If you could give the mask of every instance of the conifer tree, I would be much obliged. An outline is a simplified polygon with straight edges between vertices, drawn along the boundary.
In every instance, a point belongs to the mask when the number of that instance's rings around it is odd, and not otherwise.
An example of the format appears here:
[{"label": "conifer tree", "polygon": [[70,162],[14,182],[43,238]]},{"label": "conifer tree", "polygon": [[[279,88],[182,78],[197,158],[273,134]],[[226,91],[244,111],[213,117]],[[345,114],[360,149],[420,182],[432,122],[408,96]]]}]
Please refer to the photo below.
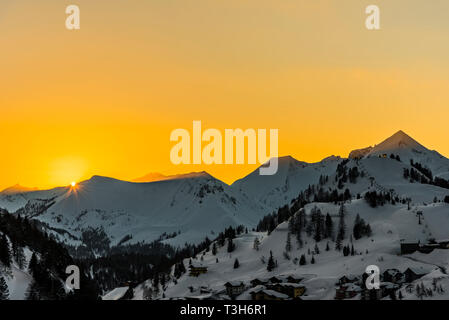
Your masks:
[{"label": "conifer tree", "polygon": [[290,252],[292,248],[291,241],[291,234],[292,233],[288,232],[286,242],[285,248],[286,252]]},{"label": "conifer tree", "polygon": [[325,230],[324,234],[325,238],[328,238],[333,239],[334,235],[333,224],[332,218],[330,217],[329,213],[326,214],[325,223]]},{"label": "conifer tree", "polygon": [[234,251],[235,247],[234,243],[233,242],[232,238],[229,238],[228,243],[227,252],[230,253]]},{"label": "conifer tree", "polygon": [[8,287],[5,280],[1,275],[0,277],[0,300],[8,300],[9,298],[9,292]]},{"label": "conifer tree", "polygon": [[23,247],[20,246],[17,241],[13,241],[12,244],[13,257],[20,269],[23,269],[25,266],[26,260],[24,252]]},{"label": "conifer tree", "polygon": [[240,268],[239,267],[240,265],[238,259],[235,259],[234,265],[234,269]]},{"label": "conifer tree", "polygon": [[0,238],[0,262],[2,262],[5,266],[9,268],[11,265],[12,260],[11,258],[11,254],[8,241],[5,234],[3,234]]},{"label": "conifer tree", "polygon": [[271,271],[274,270],[275,266],[275,264],[273,256],[272,251],[270,251],[270,255],[267,265],[267,271]]},{"label": "conifer tree", "polygon": [[336,248],[339,252],[341,249],[342,242],[345,237],[345,221],[344,223],[345,209],[344,204],[341,204],[338,215],[339,215],[339,220],[337,237],[336,242]]}]

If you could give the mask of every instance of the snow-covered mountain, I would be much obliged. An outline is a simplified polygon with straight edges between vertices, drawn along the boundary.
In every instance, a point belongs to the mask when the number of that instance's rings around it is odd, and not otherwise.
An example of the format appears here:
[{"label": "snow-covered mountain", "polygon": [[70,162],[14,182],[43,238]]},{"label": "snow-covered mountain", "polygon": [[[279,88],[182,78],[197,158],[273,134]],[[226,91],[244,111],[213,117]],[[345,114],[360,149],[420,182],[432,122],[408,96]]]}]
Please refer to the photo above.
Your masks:
[{"label": "snow-covered mountain", "polygon": [[32,191],[36,191],[39,189],[37,188],[31,188],[23,186],[19,184],[16,184],[16,185],[9,187],[1,191],[0,194],[7,194],[11,195],[21,193]]},{"label": "snow-covered mountain", "polygon": [[310,185],[317,184],[321,175],[333,175],[341,158],[332,156],[317,163],[308,163],[299,161],[290,156],[280,157],[278,163],[278,170],[276,174],[272,175],[259,175],[259,168],[245,177],[234,182],[231,187],[234,191],[245,194],[252,200],[268,207],[269,209],[274,210],[284,205],[289,203],[292,199],[297,197],[299,192],[304,190]]},{"label": "snow-covered mountain", "polygon": [[[303,246],[299,245],[294,235],[291,235],[291,249],[287,252],[286,246],[289,232],[288,223],[283,221],[270,235],[265,232],[255,232],[243,233],[234,239],[235,250],[229,254],[226,245],[218,248],[215,254],[210,250],[202,252],[195,257],[183,261],[185,266],[191,264],[206,267],[208,272],[197,277],[189,276],[188,271],[175,281],[169,281],[164,288],[155,289],[151,281],[147,281],[134,288],[134,300],[143,299],[145,290],[152,289],[154,299],[174,299],[191,297],[193,299],[229,299],[224,284],[228,282],[235,283],[243,282],[245,288],[241,294],[237,296],[238,300],[251,299],[250,292],[255,289],[251,281],[255,279],[266,280],[275,275],[285,279],[289,275],[304,279],[299,283],[307,289],[301,299],[307,300],[330,300],[335,298],[338,279],[343,276],[356,276],[361,279],[368,265],[377,265],[382,273],[388,269],[396,269],[403,273],[408,267],[427,275],[419,280],[403,283],[396,293],[397,298],[399,290],[404,299],[419,299],[415,290],[417,284],[425,283],[426,288],[431,288],[434,282],[444,288],[444,292],[433,292],[435,299],[449,299],[449,276],[446,272],[448,265],[449,250],[436,249],[430,254],[416,253],[400,256],[400,247],[401,239],[415,239],[425,243],[429,238],[444,239],[449,238],[449,205],[444,203],[412,207],[410,211],[403,204],[386,205],[381,208],[372,208],[362,199],[345,202],[345,215],[346,233],[343,244],[354,248],[354,255],[350,254],[346,256],[341,251],[335,250],[336,243],[331,239],[323,239],[317,242],[303,231],[302,236]],[[328,203],[311,203],[304,208],[309,219],[313,208],[319,208],[323,214],[329,213],[337,230],[339,205]],[[353,238],[352,232],[357,214],[372,227],[372,235],[358,239]],[[267,262],[271,252],[277,266],[271,271],[267,271]],[[299,261],[303,254],[305,258],[305,264],[301,265]],[[254,245],[256,237],[260,243],[256,249]],[[235,260],[239,261],[239,267],[235,268]],[[360,299],[360,292],[353,298]],[[423,213],[419,219],[417,212]]]},{"label": "snow-covered mountain", "polygon": [[[318,185],[320,177],[326,177],[326,181],[320,185],[325,191],[349,189],[354,198],[357,194],[363,195],[367,191],[390,192],[402,199],[411,198],[413,204],[431,203],[435,197],[440,200],[449,194],[448,190],[432,184],[424,184],[404,178],[404,171],[413,169],[409,159],[432,170],[434,176],[445,177],[449,169],[449,161],[438,153],[427,149],[401,131],[376,146],[353,151],[348,159],[332,156],[317,163],[301,162],[289,156],[279,158],[278,172],[271,176],[261,176],[258,169],[229,186],[204,172],[172,176],[153,174],[138,180],[159,180],[151,182],[128,182],[105,177],[95,176],[73,188],[69,187],[16,193],[0,192],[0,208],[36,218],[48,226],[51,233],[72,244],[79,244],[83,231],[92,228],[103,229],[113,245],[119,243],[124,237],[129,238],[127,244],[158,239],[163,234],[181,233],[165,241],[176,245],[201,241],[206,236],[214,239],[214,234],[228,226],[243,224],[251,229],[264,216],[287,204],[310,185]],[[341,178],[336,168],[344,166],[345,175],[356,166],[359,174],[356,181],[340,183]],[[398,157],[390,158],[390,153]]]},{"label": "snow-covered mountain", "polygon": [[369,147],[352,151],[349,156],[349,158],[365,158],[383,156],[389,157],[391,154],[398,155],[404,163],[410,163],[410,160],[424,164],[437,176],[443,177],[449,180],[449,160],[436,151],[428,149],[402,131],[399,131],[395,134],[374,147]]},{"label": "snow-covered mountain", "polygon": [[242,224],[250,226],[255,225],[265,211],[263,207],[250,201],[232,190],[227,185],[204,172],[176,176],[166,180],[148,183],[135,183],[97,176],[83,182],[72,188],[60,188],[51,190],[12,195],[0,195],[0,205],[11,211],[15,211],[36,218],[50,226],[54,230],[66,230],[71,236],[67,238],[67,233],[59,234],[67,240],[76,243],[75,239],[80,239],[83,231],[89,228],[102,228],[111,240],[111,244],[116,244],[126,236],[131,235],[130,243],[154,240],[164,233],[181,233],[175,238],[168,240],[172,244],[196,243],[205,237],[214,238],[214,232],[220,231],[230,225],[236,226]]}]

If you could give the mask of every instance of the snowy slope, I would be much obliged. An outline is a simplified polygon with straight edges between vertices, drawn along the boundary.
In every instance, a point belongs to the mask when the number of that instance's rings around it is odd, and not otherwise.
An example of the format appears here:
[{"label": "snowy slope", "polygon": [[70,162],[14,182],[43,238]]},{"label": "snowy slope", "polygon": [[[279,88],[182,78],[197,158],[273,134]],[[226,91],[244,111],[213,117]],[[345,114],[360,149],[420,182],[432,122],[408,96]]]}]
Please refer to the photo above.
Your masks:
[{"label": "snowy slope", "polygon": [[[211,251],[200,254],[192,260],[194,264],[201,264],[208,267],[208,272],[198,277],[190,277],[187,272],[176,282],[170,281],[164,292],[165,298],[197,297],[202,295],[201,291],[208,291],[224,298],[224,283],[231,281],[242,281],[249,287],[250,281],[256,278],[264,279],[277,275],[294,275],[306,278],[300,283],[306,286],[306,294],[302,299],[335,299],[335,284],[338,278],[344,275],[362,275],[368,265],[378,265],[381,272],[392,267],[404,271],[411,266],[430,273],[442,266],[449,266],[449,250],[438,250],[428,255],[423,254],[399,255],[400,240],[404,238],[417,237],[423,240],[433,235],[444,237],[449,236],[449,229],[446,224],[438,224],[442,217],[449,220],[449,204],[442,204],[413,208],[409,211],[405,205],[391,205],[374,209],[369,207],[364,200],[354,200],[350,203],[346,203],[346,235],[343,245],[350,244],[350,236],[357,213],[372,226],[373,236],[352,241],[357,255],[344,257],[341,252],[334,250],[335,242],[326,239],[317,243],[321,253],[314,255],[315,264],[310,263],[312,255],[308,253],[309,248],[313,254],[315,243],[313,239],[304,237],[305,244],[301,249],[292,236],[292,248],[289,261],[283,256],[288,231],[287,222],[282,223],[270,234],[252,232],[238,236],[234,241],[236,248],[234,252],[228,253],[225,246],[218,249],[218,253],[214,256]],[[324,214],[329,212],[336,226],[339,205],[316,203],[305,206],[308,215],[313,206],[318,206]],[[273,271],[269,272],[266,264],[261,261],[262,256],[267,261],[271,251],[278,265]],[[295,263],[294,258],[299,258],[304,253],[308,264],[302,266]],[[143,284],[135,288],[135,299],[142,299]],[[424,210],[424,221],[420,226],[415,210]],[[253,249],[253,243],[257,236],[261,242],[258,250]],[[236,299],[249,299],[248,290]],[[238,269],[233,269],[235,259],[239,260],[240,265]],[[449,288],[449,276],[445,275],[448,292]],[[154,298],[159,298],[163,295],[161,290]],[[330,251],[326,251],[325,246],[329,242]],[[189,262],[186,258],[183,265],[188,266]],[[147,281],[145,285],[151,285]]]},{"label": "snowy slope", "polygon": [[25,257],[25,263],[22,270],[14,260],[10,269],[6,270],[4,266],[0,264],[0,273],[5,279],[8,287],[10,300],[21,300],[25,299],[27,289],[29,285],[33,278],[29,273],[27,269],[28,263],[31,258],[32,252],[26,247],[24,251]]},{"label": "snowy slope", "polygon": [[70,189],[66,187],[60,187],[49,190],[30,191],[26,192],[14,193],[9,193],[8,191],[0,193],[0,208],[6,209],[10,212],[14,212],[19,209],[24,207],[30,201],[35,201],[52,199],[56,199],[64,194]]},{"label": "snowy slope", "polygon": [[363,149],[351,151],[350,158],[354,158],[361,155],[365,157],[375,157],[384,155],[390,156],[390,154],[399,155],[402,161],[403,162],[409,164],[411,159],[417,162],[424,164],[431,169],[434,175],[437,175],[447,179],[449,178],[449,159],[444,157],[436,151],[430,150],[425,147],[402,131],[398,131],[397,133],[372,148],[370,147]]},{"label": "snowy slope", "polygon": [[[168,180],[149,183],[133,183],[105,177],[95,176],[88,180],[80,183],[74,188],[67,188],[63,190],[17,195],[19,202],[18,207],[30,199],[32,204],[39,197],[58,195],[54,200],[55,203],[36,217],[54,228],[66,230],[75,238],[80,238],[82,231],[88,228],[103,228],[114,245],[127,235],[132,235],[131,243],[142,241],[152,241],[165,232],[170,233],[181,231],[181,235],[167,241],[173,244],[193,243],[203,240],[205,236],[214,237],[211,232],[222,231],[226,226],[243,224],[250,226],[255,225],[266,210],[261,206],[250,202],[221,182],[204,172],[181,176]],[[32,215],[34,206],[25,206],[25,214]],[[69,237],[64,239],[71,242],[73,238]],[[16,208],[13,204],[6,208]]]},{"label": "snowy slope", "polygon": [[337,157],[329,157],[318,163],[308,163],[299,161],[289,156],[284,157],[280,157],[278,163],[278,170],[276,174],[272,175],[259,175],[259,169],[255,170],[247,176],[233,183],[230,187],[235,191],[246,195],[251,199],[268,207],[274,210],[286,204],[290,203],[292,199],[297,197],[299,192],[304,190],[310,185],[317,184],[321,175],[331,175],[335,172],[337,165],[341,158]]},{"label": "snowy slope", "polygon": [[[321,176],[328,176],[328,181],[321,187],[329,192],[337,188],[336,168],[346,159],[333,156],[316,163],[305,163],[288,156],[279,158],[278,172],[271,176],[261,176],[258,169],[229,186],[204,172],[173,176],[163,176],[159,174],[151,174],[138,180],[155,179],[160,181],[135,183],[97,176],[80,183],[74,188],[65,187],[50,190],[15,193],[0,193],[0,208],[37,218],[52,228],[50,232],[69,243],[78,244],[83,231],[89,228],[103,228],[110,239],[113,246],[126,236],[132,236],[128,243],[154,240],[164,233],[182,232],[177,237],[165,241],[176,245],[201,241],[206,236],[213,238],[217,232],[230,225],[243,224],[251,228],[265,215],[289,203],[310,185],[317,185]],[[449,194],[449,190],[431,185],[411,182],[403,177],[403,169],[411,169],[410,159],[432,169],[433,173],[444,177],[449,171],[449,160],[434,151],[430,151],[401,131],[376,146],[354,151],[346,165],[347,169],[357,166],[362,175],[353,183],[346,182],[340,192],[348,187],[353,197],[368,191],[391,192],[402,199],[411,198],[413,206],[432,203],[435,196],[439,201]],[[390,153],[400,156],[401,161],[388,158]]]}]

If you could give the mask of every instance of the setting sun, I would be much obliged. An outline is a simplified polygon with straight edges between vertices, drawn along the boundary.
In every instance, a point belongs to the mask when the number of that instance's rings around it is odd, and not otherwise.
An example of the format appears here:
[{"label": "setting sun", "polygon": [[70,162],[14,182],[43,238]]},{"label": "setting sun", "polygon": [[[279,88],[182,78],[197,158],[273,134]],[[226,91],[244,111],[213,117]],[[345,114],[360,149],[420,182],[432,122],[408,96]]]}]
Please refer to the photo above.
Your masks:
[{"label": "setting sun", "polygon": [[76,182],[71,182],[71,186],[74,187],[76,186]]}]

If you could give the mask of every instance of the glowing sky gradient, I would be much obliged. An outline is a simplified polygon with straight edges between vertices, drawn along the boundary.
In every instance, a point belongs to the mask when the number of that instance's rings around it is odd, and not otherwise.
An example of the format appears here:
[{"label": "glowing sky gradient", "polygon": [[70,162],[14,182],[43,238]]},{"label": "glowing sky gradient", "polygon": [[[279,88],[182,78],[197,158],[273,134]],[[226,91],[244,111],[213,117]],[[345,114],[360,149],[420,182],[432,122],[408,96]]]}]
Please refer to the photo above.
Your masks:
[{"label": "glowing sky gradient", "polygon": [[[193,120],[201,120],[204,128],[279,128],[279,154],[289,154],[303,161],[317,161],[332,154],[345,156],[353,149],[377,143],[401,129],[429,148],[449,154],[448,124],[449,104],[449,0],[397,0],[393,1],[333,0],[216,0],[147,0],[85,0],[69,1],[1,0],[0,5],[0,189],[18,183],[26,186],[43,188],[69,184],[97,174],[132,180],[149,172],[175,173],[204,170],[229,183],[253,170],[256,166],[235,165],[209,166],[174,166],[169,162],[170,132],[177,127],[191,129]],[[364,26],[364,7],[375,2],[381,7],[381,31],[367,31]],[[81,31],[65,30],[65,6],[77,3],[81,10]]]}]

